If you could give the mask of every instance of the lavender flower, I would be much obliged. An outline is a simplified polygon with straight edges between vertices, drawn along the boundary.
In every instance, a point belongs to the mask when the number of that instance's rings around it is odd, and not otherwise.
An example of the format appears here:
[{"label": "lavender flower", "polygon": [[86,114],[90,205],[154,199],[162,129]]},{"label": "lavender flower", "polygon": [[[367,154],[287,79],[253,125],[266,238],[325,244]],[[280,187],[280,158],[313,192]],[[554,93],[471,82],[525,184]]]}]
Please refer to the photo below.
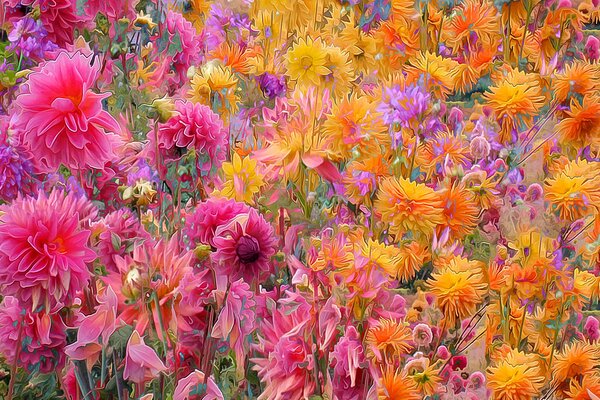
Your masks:
[{"label": "lavender flower", "polygon": [[403,90],[397,85],[386,89],[383,97],[383,101],[379,108],[383,115],[384,121],[387,125],[398,124],[405,126],[409,126],[410,122],[414,122],[419,121],[427,110],[429,105],[430,96],[418,87],[414,86],[410,86]]},{"label": "lavender flower", "polygon": [[257,79],[261,89],[266,96],[272,99],[273,98],[285,95],[287,87],[284,76],[279,76],[272,74],[268,73],[264,73],[256,78]]},{"label": "lavender flower", "polygon": [[0,146],[0,200],[7,202],[14,200],[18,195],[28,180],[31,172],[31,167],[28,161],[24,158],[11,146],[3,142]]},{"label": "lavender flower", "polygon": [[8,38],[11,44],[7,49],[14,51],[18,56],[22,56],[36,60],[40,60],[44,58],[45,53],[57,49],[57,45],[47,39],[47,32],[42,25],[40,21],[36,21],[30,17],[23,17],[13,23],[13,30],[9,33]]}]

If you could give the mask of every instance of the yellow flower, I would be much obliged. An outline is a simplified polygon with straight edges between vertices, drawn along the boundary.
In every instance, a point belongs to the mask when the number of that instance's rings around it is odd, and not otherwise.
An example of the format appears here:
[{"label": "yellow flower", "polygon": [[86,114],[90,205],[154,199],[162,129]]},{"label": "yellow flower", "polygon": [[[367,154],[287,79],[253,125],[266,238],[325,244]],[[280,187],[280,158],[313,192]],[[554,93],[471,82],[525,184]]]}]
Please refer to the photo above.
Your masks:
[{"label": "yellow flower", "polygon": [[545,99],[542,95],[541,89],[538,80],[523,72],[515,70],[511,70],[505,78],[495,85],[490,87],[488,92],[483,95],[488,104],[494,111],[497,120],[501,127],[499,140],[503,143],[510,142],[514,130],[519,129],[525,129],[530,127],[534,118],[543,106]]},{"label": "yellow flower", "polygon": [[486,292],[487,286],[484,281],[484,275],[479,261],[471,261],[465,258],[459,256],[455,256],[449,261],[448,265],[439,272],[433,273],[431,279],[427,283],[431,293],[436,296],[438,306],[444,315],[444,319],[448,328],[452,328],[461,320],[468,316],[473,315],[476,311],[477,305],[481,303]]},{"label": "yellow flower", "polygon": [[375,69],[376,65],[375,55],[377,54],[377,45],[375,40],[372,36],[365,32],[359,27],[355,27],[351,25],[347,25],[341,33],[335,37],[336,43],[339,46],[350,54],[354,67],[357,73],[363,73],[368,74]]},{"label": "yellow flower", "polygon": [[190,84],[191,89],[187,92],[187,96],[191,101],[201,103],[211,107],[213,111],[229,115],[236,112],[239,99],[236,93],[238,81],[229,66],[224,67],[216,61],[213,61],[204,65],[200,73],[196,73],[192,78]]},{"label": "yellow flower", "polygon": [[[571,168],[566,168],[556,177],[547,179],[545,183],[545,192],[546,198],[550,203],[552,210],[556,211],[562,219],[573,221],[597,212],[600,204],[600,177],[589,176],[571,173]],[[591,168],[600,168],[600,163],[592,163]],[[573,165],[577,162],[571,162]],[[595,167],[593,164],[599,164]]]},{"label": "yellow flower", "polygon": [[428,186],[401,178],[390,177],[385,179],[381,182],[377,200],[374,209],[382,215],[382,221],[390,223],[389,233],[399,236],[404,233],[410,231],[414,234],[420,234],[426,237],[431,237],[436,226],[443,223],[442,207],[439,196]]},{"label": "yellow flower", "polygon": [[341,49],[335,46],[329,46],[325,49],[327,50],[325,66],[331,72],[322,77],[323,82],[322,87],[328,89],[335,98],[341,98],[348,93],[350,86],[350,82],[353,76],[352,71],[352,66],[348,52]]},{"label": "yellow flower", "polygon": [[371,239],[361,241],[360,249],[363,257],[364,257],[374,264],[378,266],[389,275],[395,277],[397,269],[396,265],[398,260],[399,252],[397,248]]},{"label": "yellow flower", "polygon": [[328,53],[321,38],[314,40],[309,36],[305,38],[300,38],[288,51],[285,57],[287,69],[287,75],[301,87],[307,87],[311,85],[319,86],[321,82],[321,77],[331,74],[333,72],[325,66]]},{"label": "yellow flower", "polygon": [[454,90],[454,86],[458,64],[455,60],[441,57],[430,52],[421,52],[409,61],[409,65],[406,66],[407,78],[407,83],[425,85],[428,91],[432,92],[438,97],[445,98]]},{"label": "yellow flower", "polygon": [[526,355],[513,349],[494,367],[490,367],[487,372],[488,384],[489,388],[493,391],[493,398],[497,400],[531,400],[539,395],[544,384],[544,378],[541,373],[538,361],[531,355]]},{"label": "yellow flower", "polygon": [[222,166],[226,180],[220,193],[224,196],[239,201],[243,201],[247,203],[251,203],[254,194],[259,192],[260,187],[264,185],[263,175],[257,172],[257,161],[247,156],[242,159],[237,153],[234,153],[232,162],[225,162]]}]

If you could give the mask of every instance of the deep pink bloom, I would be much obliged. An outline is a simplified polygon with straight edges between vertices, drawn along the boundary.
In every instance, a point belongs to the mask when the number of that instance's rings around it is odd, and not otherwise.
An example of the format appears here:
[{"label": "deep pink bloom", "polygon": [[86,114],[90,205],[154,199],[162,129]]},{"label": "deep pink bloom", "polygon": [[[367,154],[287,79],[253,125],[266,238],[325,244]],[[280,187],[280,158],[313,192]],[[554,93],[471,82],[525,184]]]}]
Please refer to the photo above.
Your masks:
[{"label": "deep pink bloom", "polygon": [[461,370],[467,367],[467,360],[466,356],[460,355],[453,357],[452,358],[449,363],[450,367],[454,370]]},{"label": "deep pink bloom", "polygon": [[97,14],[100,13],[104,14],[113,23],[120,19],[125,17],[131,20],[134,20],[136,16],[136,6],[139,1],[121,0],[87,0],[85,4],[86,6],[86,12],[90,19],[95,19]]},{"label": "deep pink bloom", "polygon": [[271,272],[271,265],[270,258],[275,252],[276,239],[273,228],[256,210],[252,209],[248,213],[237,215],[227,224],[217,228],[213,241],[217,251],[213,254],[215,262],[218,263],[217,269],[218,273],[228,276],[231,281],[242,278],[249,283],[264,279]]},{"label": "deep pink bloom", "polygon": [[592,316],[588,316],[585,323],[584,328],[584,334],[586,338],[593,342],[600,339],[600,323],[596,317]]},{"label": "deep pink bloom", "polygon": [[86,18],[83,18],[77,14],[77,5],[75,0],[39,0],[40,14],[40,19],[44,27],[48,33],[48,38],[53,42],[62,47],[73,42],[74,36],[74,29],[84,22]]},{"label": "deep pink bloom", "polygon": [[[176,102],[176,113],[167,122],[159,124],[158,131],[158,149],[162,156],[167,160],[179,158],[189,150],[195,150],[197,157],[197,163],[203,175],[216,172],[225,159],[228,142],[228,135],[219,116],[208,107],[202,104],[180,100]],[[150,140],[148,152],[153,155],[157,146],[154,132],[148,134]]]},{"label": "deep pink bloom", "polygon": [[162,372],[167,369],[156,353],[152,348],[145,344],[143,339],[136,330],[134,330],[127,344],[125,363],[123,374],[124,379],[140,384],[157,377]]},{"label": "deep pink bloom", "polygon": [[173,395],[173,400],[223,400],[224,398],[222,393],[211,375],[206,381],[204,373],[198,370],[195,370],[185,377],[179,380]]},{"label": "deep pink bloom", "polygon": [[40,191],[37,198],[28,197],[16,199],[10,206],[2,206],[0,210],[4,213],[0,218],[0,284],[3,288],[3,294],[15,296],[24,304],[30,304],[34,310],[39,305],[43,305],[49,310],[57,302],[69,305],[74,299],[76,292],[86,285],[90,275],[87,264],[95,259],[95,254],[87,245],[90,232],[81,228],[80,218],[75,197],[71,192],[66,196],[60,191],[55,189],[49,196]]},{"label": "deep pink bloom", "polygon": [[214,246],[213,239],[217,228],[222,225],[226,224],[237,215],[249,212],[250,208],[249,206],[231,199],[219,198],[210,198],[196,206],[195,210],[186,217],[185,233],[194,245],[198,242]]},{"label": "deep pink bloom", "polygon": [[359,400],[364,392],[363,381],[363,374],[367,373],[368,361],[364,353],[364,349],[359,334],[354,326],[348,326],[344,335],[336,345],[331,355],[333,370],[333,388],[334,396],[340,400]]},{"label": "deep pink bloom", "polygon": [[215,288],[212,271],[209,269],[204,269],[199,272],[194,271],[190,271],[181,279],[178,290],[180,297],[177,316],[178,338],[179,342],[191,349],[202,349],[205,340],[204,333],[207,332],[208,316],[208,311],[206,306],[213,302],[212,293]]},{"label": "deep pink bloom", "polygon": [[168,10],[166,17],[166,25],[169,38],[169,42],[171,46],[175,46],[175,41],[179,47],[173,56],[172,64],[175,69],[177,79],[175,83],[180,84],[187,81],[186,77],[189,67],[200,60],[201,55],[200,38],[191,22],[185,19],[181,13]]},{"label": "deep pink bloom", "polygon": [[20,143],[29,148],[34,157],[36,166],[40,172],[55,172],[61,164],[70,168],[81,169],[89,167],[103,169],[105,164],[114,157],[114,149],[118,141],[118,136],[113,133],[119,131],[119,126],[113,117],[102,109],[102,100],[110,94],[97,94],[92,89],[99,73],[98,65],[90,66],[91,59],[78,52],[72,55],[62,51],[56,59],[42,64],[39,69],[32,73],[15,102],[15,126],[19,133]]},{"label": "deep pink bloom", "polygon": [[62,367],[64,363],[64,354],[63,349],[66,342],[65,327],[58,314],[49,314],[45,311],[34,313],[19,304],[19,300],[11,296],[6,296],[0,306],[0,353],[5,357],[9,364],[13,364],[17,354],[17,349],[20,348],[18,364],[30,370],[39,369],[43,374]]},{"label": "deep pink bloom", "polygon": [[76,341],[65,348],[65,353],[71,358],[77,360],[86,360],[89,369],[97,361],[101,353],[103,346],[108,345],[109,336],[116,330],[118,298],[112,288],[108,286],[103,294],[97,296],[99,305],[93,314],[86,316],[81,316],[77,324],[78,331]]}]

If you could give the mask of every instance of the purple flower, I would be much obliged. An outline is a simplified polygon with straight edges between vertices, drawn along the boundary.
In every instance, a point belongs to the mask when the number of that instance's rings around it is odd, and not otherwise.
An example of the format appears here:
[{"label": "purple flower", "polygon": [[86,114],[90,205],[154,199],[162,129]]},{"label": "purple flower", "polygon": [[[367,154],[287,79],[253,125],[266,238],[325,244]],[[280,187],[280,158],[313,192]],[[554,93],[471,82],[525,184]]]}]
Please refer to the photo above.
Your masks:
[{"label": "purple flower", "polygon": [[418,121],[428,108],[430,96],[418,87],[414,86],[410,86],[403,90],[397,85],[390,88],[386,88],[383,98],[383,102],[378,109],[383,113],[384,122],[389,125],[397,123],[406,126],[412,121]]},{"label": "purple flower", "polygon": [[266,96],[272,99],[273,98],[285,95],[287,88],[284,76],[279,76],[272,74],[268,73],[264,73],[256,78],[257,79],[261,89]]},{"label": "purple flower", "polygon": [[36,21],[30,17],[24,17],[13,23],[13,30],[9,33],[8,38],[10,42],[9,50],[14,50],[17,55],[32,58],[38,60],[43,59],[46,52],[55,50],[58,46],[47,39],[47,32],[42,25],[40,21]]},{"label": "purple flower", "polygon": [[21,191],[23,187],[29,180],[31,169],[30,163],[24,158],[11,146],[7,144],[0,144],[0,200],[7,202],[14,200]]}]

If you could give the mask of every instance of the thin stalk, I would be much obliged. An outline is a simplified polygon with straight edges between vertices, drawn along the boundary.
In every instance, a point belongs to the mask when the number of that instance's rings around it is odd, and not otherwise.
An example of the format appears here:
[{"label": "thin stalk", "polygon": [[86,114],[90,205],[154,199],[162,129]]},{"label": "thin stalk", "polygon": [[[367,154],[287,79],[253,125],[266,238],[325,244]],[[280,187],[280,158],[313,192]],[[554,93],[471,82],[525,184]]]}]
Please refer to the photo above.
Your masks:
[{"label": "thin stalk", "polygon": [[22,342],[23,321],[22,319],[19,323],[18,339],[16,343],[17,347],[14,361],[11,366],[10,376],[10,380],[7,397],[8,400],[12,400],[13,395],[14,391],[14,386],[16,381],[17,365],[19,359],[22,346]]}]

